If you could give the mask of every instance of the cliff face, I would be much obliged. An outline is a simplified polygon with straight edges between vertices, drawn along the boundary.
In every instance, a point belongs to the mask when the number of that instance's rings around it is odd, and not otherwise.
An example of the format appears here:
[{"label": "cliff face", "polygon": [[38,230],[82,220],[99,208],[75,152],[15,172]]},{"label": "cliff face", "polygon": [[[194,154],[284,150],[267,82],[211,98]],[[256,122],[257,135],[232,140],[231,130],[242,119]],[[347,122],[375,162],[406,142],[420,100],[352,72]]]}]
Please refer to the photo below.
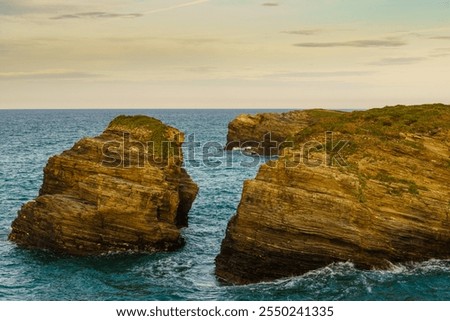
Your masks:
[{"label": "cliff face", "polygon": [[112,252],[147,252],[175,250],[184,244],[179,228],[187,225],[187,215],[198,191],[197,186],[181,166],[182,161],[181,146],[184,135],[176,129],[165,125],[158,120],[145,116],[119,116],[111,122],[107,129],[99,137],[82,139],[69,150],[50,158],[44,170],[44,181],[38,197],[22,207],[12,225],[12,231],[8,238],[20,246],[28,248],[40,248],[73,255],[94,255]]},{"label": "cliff face", "polygon": [[309,124],[294,134],[294,148],[284,150],[279,159],[261,166],[256,178],[245,182],[241,200],[236,214],[229,223],[220,253],[216,260],[216,275],[226,282],[243,284],[302,274],[335,262],[350,261],[360,268],[386,268],[391,263],[426,260],[433,258],[450,258],[450,106],[440,105],[403,107],[399,106],[352,113],[337,113],[318,110],[294,112],[305,116]]}]

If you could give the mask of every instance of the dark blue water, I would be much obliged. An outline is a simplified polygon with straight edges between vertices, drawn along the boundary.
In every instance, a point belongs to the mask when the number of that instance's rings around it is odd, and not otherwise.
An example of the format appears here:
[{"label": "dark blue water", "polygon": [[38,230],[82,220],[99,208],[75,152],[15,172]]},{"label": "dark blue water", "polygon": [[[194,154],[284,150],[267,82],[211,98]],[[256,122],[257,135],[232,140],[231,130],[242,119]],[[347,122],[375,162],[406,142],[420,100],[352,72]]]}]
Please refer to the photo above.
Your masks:
[{"label": "dark blue water", "polygon": [[[257,167],[242,166],[241,162],[248,163],[249,158],[236,153],[234,164],[226,164],[227,155],[213,159],[224,163],[218,167],[198,166],[194,163],[186,162],[187,170],[200,187],[200,192],[190,213],[189,227],[183,231],[187,243],[185,247],[177,252],[151,255],[129,255],[88,258],[58,257],[46,252],[23,250],[7,241],[11,223],[22,204],[36,197],[42,181],[42,170],[50,156],[69,148],[80,138],[99,134],[113,117],[119,114],[147,114],[158,118],[184,131],[187,135],[195,133],[196,140],[203,143],[209,141],[225,144],[228,122],[243,110],[67,110],[34,110],[10,111],[0,110],[0,299],[7,300],[450,300],[450,261],[435,260],[418,264],[394,266],[388,271],[358,271],[349,263],[330,266],[299,277],[246,286],[224,286],[216,282],[214,275],[214,259],[219,250],[228,220],[234,213],[239,202],[243,180],[255,177]],[[201,149],[195,158],[201,160]]]}]

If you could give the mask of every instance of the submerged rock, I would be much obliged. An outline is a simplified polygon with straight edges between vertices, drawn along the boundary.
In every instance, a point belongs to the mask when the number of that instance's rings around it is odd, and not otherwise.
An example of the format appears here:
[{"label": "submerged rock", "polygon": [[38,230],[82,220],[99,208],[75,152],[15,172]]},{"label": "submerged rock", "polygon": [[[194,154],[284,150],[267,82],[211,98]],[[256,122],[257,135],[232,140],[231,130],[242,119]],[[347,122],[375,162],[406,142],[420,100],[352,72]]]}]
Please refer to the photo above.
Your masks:
[{"label": "submerged rock", "polygon": [[174,250],[185,244],[179,230],[187,224],[187,215],[199,189],[181,166],[182,162],[181,145],[183,141],[183,134],[176,129],[166,125],[156,119],[145,116],[119,116],[113,120],[100,136],[92,138],[83,138],[70,149],[50,158],[44,170],[44,180],[38,198],[23,205],[12,225],[10,240],[25,248],[39,248],[72,255],[95,255],[113,252],[149,252]]},{"label": "submerged rock", "polygon": [[[256,282],[297,275],[337,262],[353,262],[356,267],[365,269],[386,268],[392,263],[427,260],[433,258],[450,259],[450,106],[429,105],[425,106],[400,106],[347,113],[340,113],[322,110],[296,111],[297,117],[305,119],[309,122],[295,133],[290,132],[279,136],[292,137],[293,147],[282,150],[278,160],[262,165],[255,179],[245,182],[237,214],[230,220],[220,253],[216,259],[216,276],[227,282],[241,284]],[[286,126],[282,115],[277,125],[276,115],[271,114],[271,124],[278,133]],[[264,126],[264,130],[259,129],[254,132],[271,131],[271,127]],[[248,129],[244,126],[244,139],[248,139]],[[240,140],[237,127],[233,139]]]}]

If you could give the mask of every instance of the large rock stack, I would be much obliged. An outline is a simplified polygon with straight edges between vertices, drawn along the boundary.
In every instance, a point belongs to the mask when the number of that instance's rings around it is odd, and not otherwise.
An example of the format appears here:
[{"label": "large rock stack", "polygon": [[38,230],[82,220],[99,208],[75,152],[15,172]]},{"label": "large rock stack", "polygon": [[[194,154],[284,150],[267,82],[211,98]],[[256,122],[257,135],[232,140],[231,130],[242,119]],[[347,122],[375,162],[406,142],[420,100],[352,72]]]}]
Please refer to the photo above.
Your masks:
[{"label": "large rock stack", "polygon": [[183,134],[176,129],[166,125],[156,119],[145,116],[119,116],[113,120],[105,131],[98,137],[81,139],[69,150],[50,158],[44,170],[44,181],[38,197],[34,200],[23,205],[12,225],[12,231],[8,239],[23,247],[44,249],[72,255],[94,255],[121,252],[150,252],[175,250],[184,244],[179,229],[187,225],[187,215],[199,189],[181,166],[182,162],[181,145],[183,141]]}]

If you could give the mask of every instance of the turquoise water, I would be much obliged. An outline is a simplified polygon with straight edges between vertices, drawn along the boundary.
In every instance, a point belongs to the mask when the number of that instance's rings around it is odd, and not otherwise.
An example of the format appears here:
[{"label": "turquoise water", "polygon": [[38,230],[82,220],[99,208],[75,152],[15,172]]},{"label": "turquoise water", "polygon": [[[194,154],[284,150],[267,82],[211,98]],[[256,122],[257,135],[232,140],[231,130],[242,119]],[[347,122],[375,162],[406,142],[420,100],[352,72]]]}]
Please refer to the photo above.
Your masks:
[{"label": "turquoise water", "polygon": [[[235,110],[55,110],[8,111],[0,110],[0,268],[0,299],[5,300],[450,300],[450,261],[436,260],[415,264],[394,266],[388,271],[358,271],[349,263],[333,265],[307,274],[303,276],[248,286],[225,286],[218,283],[214,276],[214,259],[219,250],[228,220],[234,214],[239,201],[243,180],[255,177],[257,166],[241,166],[249,163],[249,158],[234,152],[235,161],[232,166],[198,166],[187,158],[186,169],[201,188],[190,214],[189,227],[183,230],[187,245],[177,252],[151,255],[121,255],[90,258],[59,257],[47,252],[23,250],[7,241],[11,223],[22,204],[36,197],[42,181],[42,170],[49,157],[71,147],[80,137],[98,135],[113,117],[119,114],[147,114],[158,118],[184,131],[187,135],[194,134],[197,141],[225,143],[228,122],[241,113],[251,111]],[[229,153],[213,159],[224,163]],[[202,159],[200,149],[196,160]]]}]

